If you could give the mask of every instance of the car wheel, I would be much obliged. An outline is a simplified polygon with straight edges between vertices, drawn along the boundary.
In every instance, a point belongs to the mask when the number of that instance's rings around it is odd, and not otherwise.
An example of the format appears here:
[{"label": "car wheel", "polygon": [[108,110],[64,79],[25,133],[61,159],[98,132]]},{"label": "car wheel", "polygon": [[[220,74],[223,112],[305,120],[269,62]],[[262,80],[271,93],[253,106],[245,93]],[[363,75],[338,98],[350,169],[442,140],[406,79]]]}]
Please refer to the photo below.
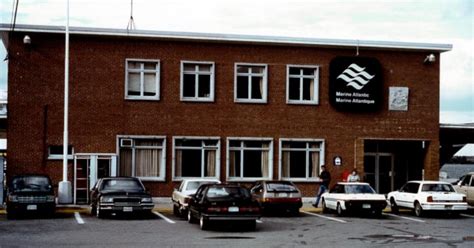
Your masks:
[{"label": "car wheel", "polygon": [[418,203],[420,202],[415,202],[415,206],[414,211],[416,216],[418,217],[422,217],[423,213],[423,210],[420,204]]},{"label": "car wheel", "polygon": [[190,210],[188,210],[187,219],[189,223],[194,223],[194,216],[193,218],[192,214]]},{"label": "car wheel", "polygon": [[95,206],[91,205],[90,210],[91,208],[90,213],[92,215],[96,215],[96,211],[97,211]]},{"label": "car wheel", "polygon": [[338,202],[336,210],[337,211],[337,215],[339,216],[343,216],[344,214],[344,212],[340,204]]},{"label": "car wheel", "polygon": [[173,214],[178,217],[182,217],[180,216],[179,207],[177,205],[173,204]]},{"label": "car wheel", "polygon": [[207,220],[202,216],[201,215],[199,222],[201,230],[207,230],[209,227],[209,221]]},{"label": "car wheel", "polygon": [[399,211],[399,209],[396,203],[394,198],[393,197],[390,199],[390,203],[391,211],[392,213],[397,214]]},{"label": "car wheel", "polygon": [[[299,216],[299,208],[293,208],[291,211],[291,215],[294,216]],[[254,220],[253,222],[255,222]]]},{"label": "car wheel", "polygon": [[13,220],[11,219],[16,219],[16,217],[17,217],[15,212],[12,210],[8,210],[7,208],[7,219]]},{"label": "car wheel", "polygon": [[324,213],[328,213],[329,211],[329,210],[326,205],[325,201],[323,198],[322,205],[322,212]]},{"label": "car wheel", "polygon": [[252,220],[248,222],[248,226],[247,224],[249,230],[251,231],[255,231],[256,229],[256,220]]}]

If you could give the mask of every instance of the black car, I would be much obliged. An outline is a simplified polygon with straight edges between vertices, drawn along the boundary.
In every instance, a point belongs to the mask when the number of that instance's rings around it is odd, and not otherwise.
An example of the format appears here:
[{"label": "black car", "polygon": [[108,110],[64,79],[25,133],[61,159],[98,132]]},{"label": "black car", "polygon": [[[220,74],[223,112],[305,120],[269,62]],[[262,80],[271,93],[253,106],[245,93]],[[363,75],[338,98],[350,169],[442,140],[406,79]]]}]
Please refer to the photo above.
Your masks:
[{"label": "black car", "polygon": [[43,212],[49,216],[53,216],[55,212],[55,197],[53,188],[49,177],[45,175],[19,175],[14,177],[13,177],[8,187],[6,203],[7,207],[7,218],[11,219],[20,216],[20,214]]},{"label": "black car", "polygon": [[117,214],[122,213],[132,213],[149,214],[154,206],[151,195],[146,190],[143,184],[138,178],[130,177],[110,177],[108,178],[103,178],[99,179],[93,188],[91,194],[91,213],[95,215],[99,218],[102,218],[108,214],[115,213]]},{"label": "black car", "polygon": [[211,221],[242,221],[253,231],[256,227],[256,220],[261,217],[261,209],[257,201],[253,200],[251,195],[248,189],[239,185],[223,184],[208,184],[204,185],[201,185],[189,201],[188,222],[192,223],[198,219],[202,230],[208,229]]}]

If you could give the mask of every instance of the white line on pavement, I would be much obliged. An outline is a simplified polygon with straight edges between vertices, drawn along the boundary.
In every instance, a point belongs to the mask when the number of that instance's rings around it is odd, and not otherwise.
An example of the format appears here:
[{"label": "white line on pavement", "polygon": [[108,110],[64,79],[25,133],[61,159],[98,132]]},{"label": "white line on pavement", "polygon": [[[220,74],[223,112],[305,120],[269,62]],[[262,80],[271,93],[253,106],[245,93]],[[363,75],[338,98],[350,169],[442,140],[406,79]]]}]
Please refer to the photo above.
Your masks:
[{"label": "white line on pavement", "polygon": [[154,214],[163,219],[167,222],[171,224],[175,224],[176,223],[172,220],[166,217],[162,214],[156,211],[153,211]]},{"label": "white line on pavement", "polygon": [[334,221],[336,221],[342,223],[347,223],[346,221],[339,219],[331,217],[329,217],[322,215],[309,212],[303,211],[302,212],[308,215],[311,215],[316,216],[322,218],[328,219]]},{"label": "white line on pavement", "polygon": [[76,220],[78,224],[85,224],[85,223],[81,216],[79,212],[75,212],[74,215]]},{"label": "white line on pavement", "polygon": [[398,218],[406,219],[409,220],[422,223],[427,223],[423,220],[418,219],[407,217],[406,217],[398,215],[386,213],[382,214],[385,215],[386,215]]},{"label": "white line on pavement", "polygon": [[462,214],[459,215],[470,218],[474,218],[474,215]]}]

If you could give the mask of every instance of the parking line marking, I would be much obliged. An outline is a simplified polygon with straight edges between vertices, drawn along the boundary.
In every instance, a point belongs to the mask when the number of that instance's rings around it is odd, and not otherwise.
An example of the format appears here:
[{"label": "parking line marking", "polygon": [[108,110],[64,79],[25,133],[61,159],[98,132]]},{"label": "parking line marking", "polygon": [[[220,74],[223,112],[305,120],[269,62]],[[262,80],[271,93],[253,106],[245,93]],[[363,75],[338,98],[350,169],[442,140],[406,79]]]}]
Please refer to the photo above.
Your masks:
[{"label": "parking line marking", "polygon": [[172,220],[168,218],[162,214],[156,211],[152,211],[154,214],[163,219],[167,222],[171,224],[175,224],[176,223]]},{"label": "parking line marking", "polygon": [[464,214],[459,214],[462,216],[470,218],[474,218],[474,215]]},{"label": "parking line marking", "polygon": [[256,220],[256,222],[261,224],[262,223],[264,222],[261,220]]},{"label": "parking line marking", "polygon": [[81,216],[79,212],[75,212],[74,215],[76,220],[78,224],[85,224],[85,223]]},{"label": "parking line marking", "polygon": [[342,223],[346,223],[348,222],[340,219],[339,219],[331,217],[329,217],[322,215],[309,212],[303,211],[302,212],[309,215],[311,215],[316,216],[322,218],[328,219],[334,221],[336,221]]},{"label": "parking line marking", "polygon": [[393,214],[385,213],[382,214],[385,215],[386,215],[399,218],[405,219],[413,221],[422,223],[426,223],[426,221],[418,219],[407,217],[402,216]]}]

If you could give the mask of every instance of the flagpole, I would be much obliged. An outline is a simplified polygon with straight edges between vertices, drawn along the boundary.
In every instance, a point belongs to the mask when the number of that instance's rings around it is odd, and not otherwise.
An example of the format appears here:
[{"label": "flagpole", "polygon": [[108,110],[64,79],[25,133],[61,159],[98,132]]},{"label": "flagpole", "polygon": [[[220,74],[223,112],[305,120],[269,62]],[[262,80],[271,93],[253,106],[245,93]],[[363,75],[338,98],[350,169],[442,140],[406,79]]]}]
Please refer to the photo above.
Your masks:
[{"label": "flagpole", "polygon": [[65,60],[64,83],[64,122],[63,145],[63,176],[62,180],[59,184],[58,191],[58,203],[65,204],[72,203],[72,191],[71,182],[68,181],[68,109],[69,101],[68,97],[69,87],[69,0],[67,0],[66,7],[66,19],[65,42]]}]

